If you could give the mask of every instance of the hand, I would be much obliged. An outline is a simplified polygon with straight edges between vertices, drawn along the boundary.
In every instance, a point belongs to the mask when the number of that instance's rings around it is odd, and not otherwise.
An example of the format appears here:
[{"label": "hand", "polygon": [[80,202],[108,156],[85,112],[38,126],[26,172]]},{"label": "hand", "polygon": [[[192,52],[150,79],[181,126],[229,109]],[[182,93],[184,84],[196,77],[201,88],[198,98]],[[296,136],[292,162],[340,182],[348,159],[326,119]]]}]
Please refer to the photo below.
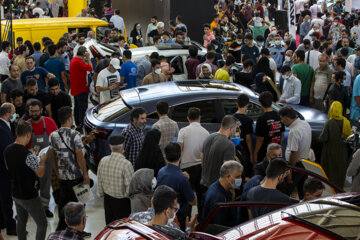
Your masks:
[{"label": "hand", "polygon": [[44,152],[40,157],[40,164],[45,164],[46,158],[47,160],[47,156]]},{"label": "hand", "polygon": [[127,83],[122,83],[124,84],[120,85],[119,86],[120,89],[126,87],[127,85]]},{"label": "hand", "polygon": [[109,90],[111,90],[117,88],[119,86],[118,83],[113,83],[113,84],[109,86]]},{"label": "hand", "polygon": [[186,177],[187,179],[191,179],[190,178],[189,174],[185,171],[183,173]]},{"label": "hand", "polygon": [[199,214],[195,214],[193,218],[192,217],[191,221],[189,221],[189,217],[187,215],[186,220],[186,226],[192,229],[196,228],[195,227],[196,222],[198,215]]},{"label": "hand", "polygon": [[283,99],[281,99],[277,102],[280,103],[285,103],[287,102]]},{"label": "hand", "polygon": [[83,179],[84,179],[83,183],[86,184],[90,185],[88,184],[90,184],[90,179],[87,173],[85,175],[84,173]]},{"label": "hand", "polygon": [[51,78],[55,78],[57,77],[53,74],[51,73],[48,73],[48,77]]}]

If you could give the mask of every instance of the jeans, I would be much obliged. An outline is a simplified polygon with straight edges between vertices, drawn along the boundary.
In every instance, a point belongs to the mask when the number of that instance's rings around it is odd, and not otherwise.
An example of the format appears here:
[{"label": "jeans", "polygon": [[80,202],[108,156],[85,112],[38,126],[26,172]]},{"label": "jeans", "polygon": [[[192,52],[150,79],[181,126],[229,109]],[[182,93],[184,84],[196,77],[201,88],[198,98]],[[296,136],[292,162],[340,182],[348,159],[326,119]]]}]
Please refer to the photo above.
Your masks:
[{"label": "jeans", "polygon": [[87,108],[88,108],[88,93],[84,92],[80,94],[75,96],[74,97],[74,110],[75,124],[78,126],[83,126],[83,123]]},{"label": "jeans", "polygon": [[45,213],[42,206],[41,201],[39,197],[32,199],[26,200],[18,199],[13,197],[15,204],[17,212],[17,222],[16,229],[17,235],[19,240],[27,240],[26,226],[29,214],[34,220],[37,226],[36,235],[36,240],[44,240],[46,236],[47,225],[47,221]]},{"label": "jeans", "polygon": [[39,179],[40,183],[40,196],[41,202],[45,210],[49,208],[50,197],[50,191],[52,176],[52,163],[50,157],[48,157],[45,163],[46,168],[45,169],[45,173],[43,177]]}]

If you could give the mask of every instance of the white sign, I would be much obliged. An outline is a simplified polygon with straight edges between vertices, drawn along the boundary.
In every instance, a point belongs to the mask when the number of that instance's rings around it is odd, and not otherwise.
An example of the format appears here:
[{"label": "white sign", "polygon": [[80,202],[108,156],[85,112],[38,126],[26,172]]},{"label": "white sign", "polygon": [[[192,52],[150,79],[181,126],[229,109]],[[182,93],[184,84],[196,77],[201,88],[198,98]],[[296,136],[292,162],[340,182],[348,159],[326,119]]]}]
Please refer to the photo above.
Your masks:
[{"label": "white sign", "polygon": [[289,32],[295,39],[296,35],[296,21],[295,4],[295,0],[289,0],[288,3],[288,22]]}]

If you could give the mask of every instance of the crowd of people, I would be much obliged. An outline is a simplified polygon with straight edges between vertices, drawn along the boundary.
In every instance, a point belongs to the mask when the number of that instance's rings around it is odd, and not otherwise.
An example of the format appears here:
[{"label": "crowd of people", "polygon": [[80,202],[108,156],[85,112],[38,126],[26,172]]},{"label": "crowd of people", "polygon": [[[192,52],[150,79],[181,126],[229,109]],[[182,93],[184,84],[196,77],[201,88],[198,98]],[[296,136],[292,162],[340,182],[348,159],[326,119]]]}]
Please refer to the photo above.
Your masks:
[{"label": "crowd of people", "polygon": [[[200,58],[196,46],[188,46],[189,56],[185,64],[189,79],[211,79],[227,82],[233,81],[258,93],[262,113],[253,129],[253,121],[247,114],[250,102],[247,94],[239,94],[236,105],[237,111],[223,117],[219,131],[212,134],[201,125],[201,109],[192,107],[188,109],[187,118],[189,125],[181,129],[168,115],[170,106],[165,100],[156,104],[158,120],[150,129],[146,129],[147,112],[141,107],[132,109],[130,122],[119,135],[113,135],[108,138],[111,154],[102,158],[98,167],[97,195],[104,199],[105,224],[126,217],[149,225],[175,238],[185,238],[194,228],[196,223],[203,220],[216,203],[236,200],[274,202],[288,204],[296,202],[295,197],[305,201],[321,197],[324,187],[320,181],[289,170],[289,165],[305,169],[301,159],[313,159],[311,126],[288,105],[275,112],[272,106],[273,102],[306,106],[328,114],[328,119],[318,140],[322,143],[321,159],[317,159],[332,183],[343,189],[346,176],[354,177],[352,191],[358,191],[360,156],[359,150],[351,157],[344,141],[352,132],[352,126],[359,127],[360,109],[360,26],[358,13],[344,11],[344,2],[338,0],[331,10],[310,0],[296,0],[297,32],[295,36],[272,24],[278,1],[259,1],[221,0],[215,2],[212,22],[203,24],[203,45],[208,53]],[[108,58],[94,59],[83,43],[95,37],[93,32],[73,34],[67,32],[59,39],[44,37],[40,43],[18,37],[13,54],[9,54],[11,46],[6,40],[1,43],[0,64],[1,94],[0,121],[0,177],[3,185],[0,189],[0,228],[6,228],[7,235],[17,235],[20,240],[26,239],[26,225],[29,214],[37,225],[36,240],[46,239],[47,219],[55,216],[48,206],[52,196],[58,207],[58,227],[47,239],[81,239],[92,235],[84,231],[86,220],[84,205],[79,203],[72,187],[82,183],[91,185],[83,150],[84,146],[94,140],[98,130],[84,132],[84,120],[89,100],[89,86],[93,84],[101,104],[119,97],[121,91],[143,85],[171,81],[174,70],[166,58],[155,52],[133,63],[130,44],[140,47],[161,44],[189,44],[191,35],[181,15],[169,23],[169,29],[165,31],[165,24],[153,16],[143,36],[140,24],[135,24],[126,43],[125,23],[118,10],[113,10],[107,2],[104,6],[104,18],[111,23],[103,38],[98,40],[117,48]],[[244,219],[258,217],[275,209],[270,207],[251,207],[244,213],[227,208],[219,211],[211,223],[232,227]],[[15,1],[13,7],[21,18],[47,16],[42,2],[32,3]],[[95,17],[92,10],[83,9],[78,17]],[[197,206],[198,215],[192,214],[192,206]],[[13,202],[16,207],[16,222],[12,210]],[[289,128],[288,138],[284,137],[285,127]],[[286,149],[282,149],[282,142],[286,140]],[[46,153],[40,151],[49,147]]]}]

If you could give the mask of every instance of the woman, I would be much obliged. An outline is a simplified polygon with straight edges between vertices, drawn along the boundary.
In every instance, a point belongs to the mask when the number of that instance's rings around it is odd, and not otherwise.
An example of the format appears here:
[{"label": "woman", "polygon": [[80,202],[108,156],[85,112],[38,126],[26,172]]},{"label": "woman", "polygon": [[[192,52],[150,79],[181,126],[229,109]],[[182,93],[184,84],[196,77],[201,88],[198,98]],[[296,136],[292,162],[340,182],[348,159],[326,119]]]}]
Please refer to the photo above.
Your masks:
[{"label": "woman", "polygon": [[345,118],[342,114],[343,110],[342,104],[338,101],[334,101],[331,106],[328,115],[329,120],[327,121],[321,134],[319,139],[323,144],[322,152],[321,157],[321,164],[330,182],[334,183],[337,187],[343,188],[348,162],[348,158],[347,149],[344,140],[352,133],[350,124],[349,120]]},{"label": "woman", "polygon": [[140,47],[144,46],[143,45],[142,40],[143,40],[141,30],[141,25],[138,23],[136,23],[133,28],[133,29],[130,34],[130,36],[132,39],[132,43],[137,46]]},{"label": "woman", "polygon": [[154,170],[146,168],[144,168],[136,171],[134,174],[129,187],[129,197],[131,201],[131,213],[146,211],[151,205],[151,199],[153,191],[156,186],[156,179],[154,176]]},{"label": "woman", "polygon": [[135,162],[135,171],[142,168],[149,168],[154,170],[154,174],[156,178],[157,175],[159,170],[164,166],[165,166],[165,161],[159,145],[160,137],[161,137],[161,133],[160,131],[156,129],[151,129],[147,134],[144,140],[142,148]]},{"label": "woman", "polygon": [[269,91],[273,94],[274,100],[275,101],[277,101],[279,97],[277,96],[280,95],[276,92],[274,84],[274,76],[272,71],[270,68],[270,63],[268,58],[266,57],[261,57],[259,61],[255,66],[254,70],[253,75],[255,79],[255,91],[259,93],[261,93],[265,91]]},{"label": "woman", "polygon": [[34,49],[32,43],[28,40],[27,39],[24,43],[29,49],[29,56],[30,56],[34,53]]},{"label": "woman", "polygon": [[212,73],[212,70],[210,65],[206,63],[203,63],[201,67],[201,71],[198,77],[198,79],[213,79],[214,77]]}]

